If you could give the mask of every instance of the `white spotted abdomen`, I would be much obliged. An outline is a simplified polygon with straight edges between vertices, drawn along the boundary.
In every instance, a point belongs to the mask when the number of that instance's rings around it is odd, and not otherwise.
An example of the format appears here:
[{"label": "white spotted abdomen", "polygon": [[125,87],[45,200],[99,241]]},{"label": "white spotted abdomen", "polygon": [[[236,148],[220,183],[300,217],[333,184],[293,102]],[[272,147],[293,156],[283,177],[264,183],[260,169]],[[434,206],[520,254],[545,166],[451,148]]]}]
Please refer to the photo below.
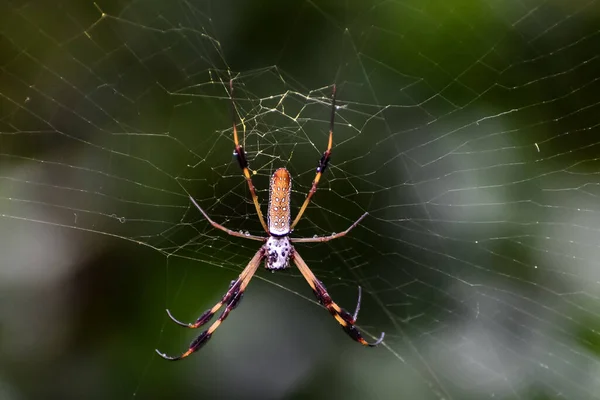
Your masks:
[{"label": "white spotted abdomen", "polygon": [[278,168],[271,178],[269,200],[269,208],[267,216],[270,235],[281,236],[290,234],[290,205],[291,183],[291,178],[289,172],[284,168]]}]

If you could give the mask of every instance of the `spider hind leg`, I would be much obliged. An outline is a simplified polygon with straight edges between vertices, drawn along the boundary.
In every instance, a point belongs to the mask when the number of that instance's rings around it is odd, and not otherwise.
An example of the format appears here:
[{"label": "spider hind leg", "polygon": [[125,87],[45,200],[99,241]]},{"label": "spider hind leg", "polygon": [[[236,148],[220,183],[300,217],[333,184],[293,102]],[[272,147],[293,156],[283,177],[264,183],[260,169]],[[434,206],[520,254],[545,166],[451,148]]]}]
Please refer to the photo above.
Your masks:
[{"label": "spider hind leg", "polygon": [[196,328],[208,322],[215,313],[225,304],[225,308],[217,320],[206,330],[190,343],[189,348],[179,356],[170,356],[156,349],[158,355],[167,360],[176,361],[187,357],[197,351],[209,341],[213,334],[228,316],[239,304],[244,294],[245,290],[265,255],[265,246],[260,248],[236,280],[232,281],[227,292],[220,302],[206,312],[193,324],[185,324],[173,318],[169,312],[171,319],[180,325],[192,328]]},{"label": "spider hind leg", "polygon": [[357,316],[360,309],[360,303],[362,291],[359,288],[359,299],[354,314],[351,314],[342,308],[336,303],[331,298],[322,282],[317,279],[301,256],[295,251],[292,259],[310,286],[320,304],[324,306],[341,326],[344,331],[355,341],[365,346],[374,347],[378,345],[383,341],[385,334],[382,332],[379,338],[374,342],[367,342],[364,338],[359,330],[355,325]]}]

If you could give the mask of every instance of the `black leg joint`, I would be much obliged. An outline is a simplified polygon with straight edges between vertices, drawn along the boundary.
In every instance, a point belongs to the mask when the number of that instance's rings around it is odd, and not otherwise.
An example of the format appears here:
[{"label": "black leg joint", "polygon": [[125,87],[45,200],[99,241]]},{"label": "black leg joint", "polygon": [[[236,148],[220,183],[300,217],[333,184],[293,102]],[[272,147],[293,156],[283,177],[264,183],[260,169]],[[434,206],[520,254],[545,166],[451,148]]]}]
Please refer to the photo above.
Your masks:
[{"label": "black leg joint", "polygon": [[203,331],[197,338],[191,342],[190,346],[190,350],[194,352],[201,348],[211,337],[212,335],[207,332],[209,331]]},{"label": "black leg joint", "polygon": [[330,157],[330,153],[329,155],[328,152],[325,152],[321,158],[318,164],[318,166],[316,170],[317,173],[324,173],[328,165]]},{"label": "black leg joint", "polygon": [[231,302],[229,306],[232,309],[230,310],[234,310],[239,304],[243,297],[244,293],[242,292],[240,293],[238,293],[238,294]]},{"label": "black leg joint", "polygon": [[208,309],[198,318],[194,324],[197,327],[201,326],[205,324],[209,321],[211,320],[214,315],[215,314],[211,312],[211,309]]},{"label": "black leg joint", "polygon": [[359,330],[353,325],[347,325],[346,327],[342,326],[342,328],[354,341],[361,342],[362,337]]},{"label": "black leg joint", "polygon": [[236,158],[241,169],[245,169],[248,168],[248,162],[246,158],[246,154],[242,146],[238,146],[234,151],[234,154]]}]

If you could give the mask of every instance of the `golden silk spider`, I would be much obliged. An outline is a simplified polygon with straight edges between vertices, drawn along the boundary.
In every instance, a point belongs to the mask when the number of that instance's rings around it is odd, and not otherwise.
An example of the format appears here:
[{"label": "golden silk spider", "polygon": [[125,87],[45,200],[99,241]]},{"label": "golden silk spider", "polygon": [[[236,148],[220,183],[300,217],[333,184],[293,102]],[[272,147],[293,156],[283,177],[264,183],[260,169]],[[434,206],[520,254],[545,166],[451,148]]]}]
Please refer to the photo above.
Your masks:
[{"label": "golden silk spider", "polygon": [[185,327],[196,328],[203,326],[225,305],[225,309],[214,323],[190,343],[189,349],[175,358],[155,350],[162,358],[169,360],[180,360],[199,350],[208,340],[233,309],[238,305],[251,279],[257,270],[262,260],[265,259],[265,267],[270,270],[278,270],[288,268],[291,260],[297,267],[312,289],[317,299],[330,313],[352,339],[365,346],[374,347],[381,343],[384,337],[383,331],[378,340],[372,343],[367,342],[355,325],[360,307],[361,289],[359,285],[358,300],[354,314],[351,314],[336,304],[331,298],[322,282],[319,281],[291,243],[326,242],[344,236],[362,221],[369,213],[365,213],[344,232],[322,237],[302,238],[289,238],[290,234],[301,218],[316,190],[321,177],[327,168],[331,153],[335,113],[336,86],[333,87],[332,104],[328,145],[318,164],[312,186],[294,221],[290,224],[291,218],[290,207],[291,177],[286,168],[280,168],[275,171],[270,182],[268,216],[265,222],[251,177],[245,152],[239,142],[235,118],[235,106],[233,98],[233,82],[230,80],[230,95],[233,112],[233,136],[235,147],[234,154],[245,177],[261,224],[268,236],[264,237],[233,231],[213,221],[190,195],[190,200],[212,226],[234,236],[263,242],[263,244],[240,274],[238,278],[231,283],[229,289],[217,304],[205,312],[193,323],[183,323],[178,320],[167,310],[168,316],[177,324]]}]

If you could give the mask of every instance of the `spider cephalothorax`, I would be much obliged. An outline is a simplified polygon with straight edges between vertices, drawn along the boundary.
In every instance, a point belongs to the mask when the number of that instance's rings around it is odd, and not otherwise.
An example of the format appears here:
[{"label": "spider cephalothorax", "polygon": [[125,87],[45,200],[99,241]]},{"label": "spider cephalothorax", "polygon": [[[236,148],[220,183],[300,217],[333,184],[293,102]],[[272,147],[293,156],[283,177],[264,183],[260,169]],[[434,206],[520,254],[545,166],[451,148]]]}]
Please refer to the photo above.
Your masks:
[{"label": "spider cephalothorax", "polygon": [[265,246],[266,248],[265,267],[270,270],[276,270],[288,268],[291,255],[292,248],[290,240],[288,236],[279,237],[271,236],[267,240]]},{"label": "spider cephalothorax", "polygon": [[[219,302],[200,316],[194,323],[186,324],[175,319],[167,309],[168,316],[178,324],[186,327],[197,328],[207,323],[221,307],[226,306],[218,319],[206,330],[201,333],[190,345],[187,351],[176,357],[170,357],[156,350],[160,356],[168,360],[177,360],[187,357],[203,346],[229,314],[239,303],[253,275],[264,257],[266,268],[273,271],[288,268],[291,259],[297,267],[310,286],[317,299],[334,317],[348,335],[354,340],[366,346],[374,347],[383,341],[384,333],[373,343],[366,342],[355,325],[360,306],[361,296],[360,286],[357,306],[354,314],[350,314],[333,301],[322,283],[315,276],[297,251],[293,247],[291,243],[324,242],[344,236],[359,223],[368,214],[365,213],[345,231],[330,236],[306,238],[290,238],[289,235],[300,219],[307,207],[328,164],[331,152],[335,112],[335,86],[333,86],[332,106],[328,145],[319,162],[311,188],[295,219],[291,224],[290,202],[291,188],[291,176],[284,167],[275,171],[271,179],[267,224],[264,219],[252,181],[245,152],[239,143],[235,119],[233,123],[234,153],[246,179],[260,223],[269,236],[265,237],[245,234],[228,229],[212,220],[190,195],[190,200],[209,222],[214,227],[234,236],[264,242],[236,280],[232,281],[228,290]],[[230,80],[230,90],[234,117],[235,115],[235,106],[233,102],[233,84]]]}]

